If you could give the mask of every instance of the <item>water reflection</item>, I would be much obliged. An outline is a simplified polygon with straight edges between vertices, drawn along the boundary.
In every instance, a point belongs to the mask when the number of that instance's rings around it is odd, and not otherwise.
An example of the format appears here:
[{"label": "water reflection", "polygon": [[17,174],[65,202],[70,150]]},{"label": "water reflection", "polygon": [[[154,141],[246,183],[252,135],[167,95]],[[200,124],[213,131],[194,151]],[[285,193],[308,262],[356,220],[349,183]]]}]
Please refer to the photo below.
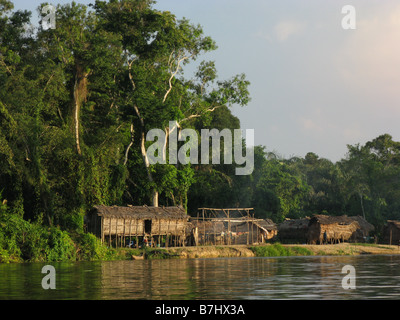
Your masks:
[{"label": "water reflection", "polygon": [[[400,256],[361,256],[359,257],[298,257],[276,258],[238,258],[171,260],[62,263],[53,264],[57,271],[57,290],[42,290],[41,283],[43,276],[41,269],[44,264],[28,264],[0,265],[0,299],[149,299],[153,300],[184,299],[353,299],[396,299],[400,298],[400,273],[399,268]],[[357,269],[356,290],[344,290],[341,285],[344,276],[341,272],[343,265],[351,264]]]}]

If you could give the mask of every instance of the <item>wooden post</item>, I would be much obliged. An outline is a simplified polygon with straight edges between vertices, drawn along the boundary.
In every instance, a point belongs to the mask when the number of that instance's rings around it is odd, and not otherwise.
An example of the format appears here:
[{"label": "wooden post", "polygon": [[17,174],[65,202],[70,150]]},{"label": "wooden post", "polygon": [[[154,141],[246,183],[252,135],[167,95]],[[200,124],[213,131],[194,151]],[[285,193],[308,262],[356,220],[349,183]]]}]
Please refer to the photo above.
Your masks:
[{"label": "wooden post", "polygon": [[161,238],[160,240],[161,234],[161,219],[157,220],[159,221],[159,228],[158,232],[159,236],[159,247],[161,247]]},{"label": "wooden post", "polygon": [[[198,246],[198,235],[199,219],[199,210],[197,211],[197,215],[196,226],[194,230],[196,231],[194,238],[195,236],[195,245]],[[197,236],[196,238],[196,234],[197,232]]]},{"label": "wooden post", "polygon": [[177,226],[178,224],[176,219],[175,226],[175,242],[174,240],[175,244],[175,247],[177,247]]},{"label": "wooden post", "polygon": [[[133,241],[131,239],[132,235],[131,231],[132,223],[132,218],[130,218],[129,233],[129,245],[131,245],[131,241]],[[131,246],[130,247],[131,249]]]},{"label": "wooden post", "polygon": [[247,218],[247,230],[248,228],[247,237],[247,245],[249,245],[249,231],[250,233],[249,226],[249,215]]},{"label": "wooden post", "polygon": [[203,220],[203,225],[204,233],[203,238],[204,236],[204,241],[203,245],[206,245],[206,231],[205,227],[204,214],[204,209],[202,210]]},{"label": "wooden post", "polygon": [[235,246],[237,243],[238,236],[237,231],[237,225],[236,223],[235,230]]},{"label": "wooden post", "polygon": [[136,227],[136,233],[135,231],[136,239],[136,246],[137,250],[139,248],[138,233],[138,219],[135,219]]},{"label": "wooden post", "polygon": [[103,216],[101,216],[101,240],[102,244],[104,243],[105,239],[104,230],[104,226],[105,220]]},{"label": "wooden post", "polygon": [[167,236],[166,234],[166,248],[170,247],[169,246],[169,239],[170,241],[169,236],[170,221],[170,219],[168,219]]},{"label": "wooden post", "polygon": [[124,223],[123,232],[121,244],[121,249],[124,245],[125,247],[125,232],[126,224],[126,220],[125,217],[123,221]]},{"label": "wooden post", "polygon": [[111,248],[111,235],[112,221],[111,217],[109,217],[109,245]]},{"label": "wooden post", "polygon": [[118,218],[116,218],[116,249],[118,246]]},{"label": "wooden post", "polygon": [[186,233],[186,222],[183,227],[183,235],[182,246],[185,247]]}]

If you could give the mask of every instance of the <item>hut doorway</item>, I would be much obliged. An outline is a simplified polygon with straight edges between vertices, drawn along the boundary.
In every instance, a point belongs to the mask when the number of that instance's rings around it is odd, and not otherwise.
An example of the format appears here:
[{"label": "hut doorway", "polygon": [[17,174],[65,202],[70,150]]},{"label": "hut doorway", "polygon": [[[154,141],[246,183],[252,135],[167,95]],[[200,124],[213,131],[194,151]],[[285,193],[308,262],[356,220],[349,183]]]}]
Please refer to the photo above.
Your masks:
[{"label": "hut doorway", "polygon": [[144,229],[145,233],[149,234],[153,233],[151,232],[152,230],[152,220],[144,220],[144,227],[145,227]]}]

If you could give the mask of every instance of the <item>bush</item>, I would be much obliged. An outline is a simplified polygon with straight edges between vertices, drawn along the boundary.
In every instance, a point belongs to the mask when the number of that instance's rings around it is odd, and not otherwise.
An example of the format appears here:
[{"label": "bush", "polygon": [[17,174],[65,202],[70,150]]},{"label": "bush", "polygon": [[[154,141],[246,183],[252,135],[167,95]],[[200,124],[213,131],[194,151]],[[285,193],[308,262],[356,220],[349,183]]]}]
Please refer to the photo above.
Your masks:
[{"label": "bush", "polygon": [[250,249],[254,252],[257,257],[268,257],[291,256],[295,256],[312,255],[313,253],[309,250],[305,248],[299,247],[290,247],[292,248],[282,246],[280,243],[275,243],[275,244],[264,246],[251,247]]},{"label": "bush", "polygon": [[74,239],[78,247],[77,252],[78,250],[77,256],[78,260],[109,260],[109,249],[103,244],[101,242],[96,236],[90,233],[74,233]]}]

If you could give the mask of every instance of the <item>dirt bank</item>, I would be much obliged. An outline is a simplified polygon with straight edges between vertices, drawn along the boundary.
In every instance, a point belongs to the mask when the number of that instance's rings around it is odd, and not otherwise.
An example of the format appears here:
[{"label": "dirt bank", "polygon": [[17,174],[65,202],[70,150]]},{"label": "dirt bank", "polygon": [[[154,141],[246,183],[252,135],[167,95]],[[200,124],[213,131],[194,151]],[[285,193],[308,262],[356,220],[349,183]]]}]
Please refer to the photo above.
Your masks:
[{"label": "dirt bank", "polygon": [[[341,243],[343,244],[325,245],[283,245],[283,247],[289,248],[298,247],[305,248],[312,252],[313,255],[350,255],[373,254],[377,255],[381,254],[400,254],[400,247],[398,246],[363,244],[357,244]],[[187,258],[208,258],[231,257],[255,257],[256,255],[251,248],[253,246],[239,245],[232,246],[206,246],[177,248],[169,248],[165,250],[172,256],[184,259]]]},{"label": "dirt bank", "polygon": [[203,246],[195,247],[175,248],[171,248],[167,249],[169,254],[178,256],[180,258],[207,258],[230,257],[254,257],[255,255],[253,251],[248,246],[242,245],[238,245],[234,246]]},{"label": "dirt bank", "polygon": [[302,247],[306,248],[311,251],[316,255],[349,255],[372,254],[378,255],[381,254],[400,254],[400,246],[377,244],[361,244],[341,243],[343,244],[325,245],[285,245],[288,247],[295,246]]}]

